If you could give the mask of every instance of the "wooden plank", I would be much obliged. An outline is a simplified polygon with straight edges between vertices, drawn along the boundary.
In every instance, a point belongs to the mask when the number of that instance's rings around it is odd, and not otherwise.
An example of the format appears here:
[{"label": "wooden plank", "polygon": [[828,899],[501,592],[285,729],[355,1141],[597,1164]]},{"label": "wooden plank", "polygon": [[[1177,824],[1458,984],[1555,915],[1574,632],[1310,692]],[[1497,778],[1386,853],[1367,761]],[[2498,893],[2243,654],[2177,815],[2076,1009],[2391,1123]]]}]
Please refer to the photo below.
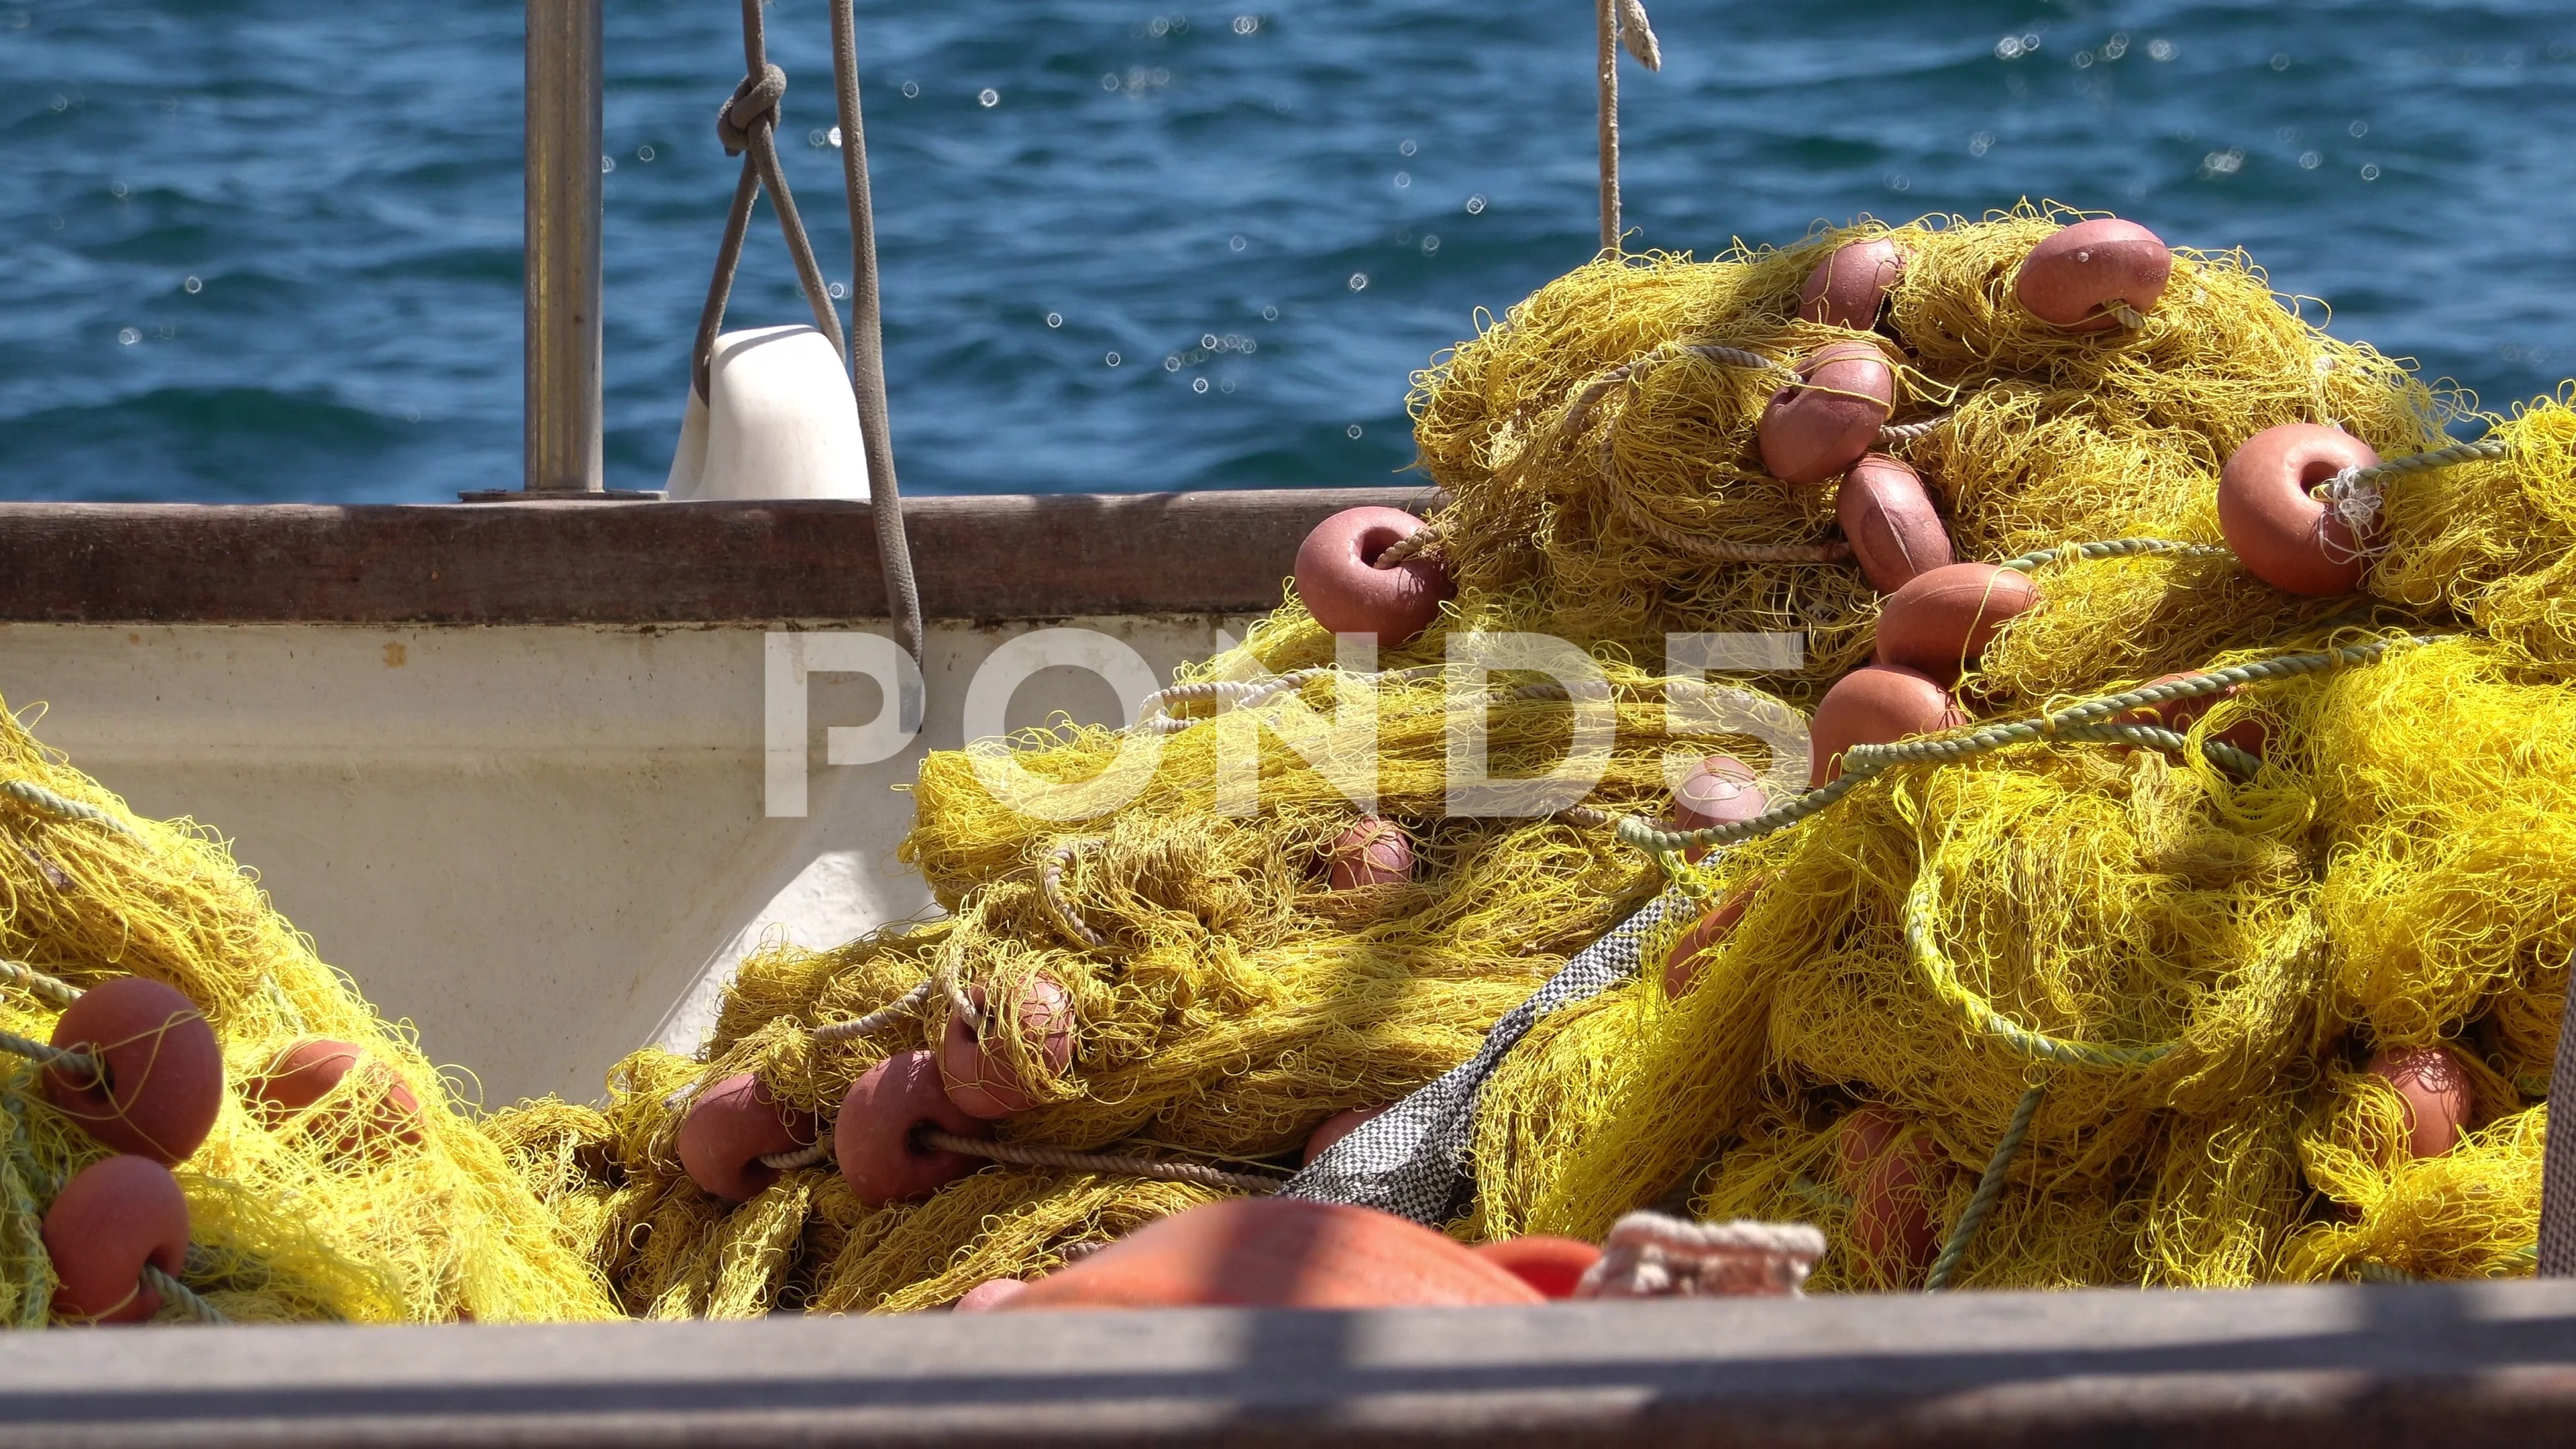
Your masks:
[{"label": "wooden plank", "polygon": [[2576,1417],[2576,1284],[2527,1282],[2184,1293],[2098,1292],[1556,1305],[1527,1309],[1301,1313],[1218,1310],[543,1327],[155,1329],[0,1335],[0,1442],[67,1446],[400,1445],[649,1445],[1464,1444],[1969,1446],[2117,1443],[2468,1449],[2553,1442]]},{"label": "wooden plank", "polygon": [[[27,622],[651,623],[881,619],[887,613],[868,504],[835,501],[681,503],[522,502],[488,505],[380,506],[0,504],[0,620]],[[1156,494],[941,497],[907,501],[904,508],[928,617],[985,621],[1137,613],[1242,613],[1275,606],[1302,536],[1326,514],[1360,504],[1421,507],[1428,489],[1329,489]]]}]

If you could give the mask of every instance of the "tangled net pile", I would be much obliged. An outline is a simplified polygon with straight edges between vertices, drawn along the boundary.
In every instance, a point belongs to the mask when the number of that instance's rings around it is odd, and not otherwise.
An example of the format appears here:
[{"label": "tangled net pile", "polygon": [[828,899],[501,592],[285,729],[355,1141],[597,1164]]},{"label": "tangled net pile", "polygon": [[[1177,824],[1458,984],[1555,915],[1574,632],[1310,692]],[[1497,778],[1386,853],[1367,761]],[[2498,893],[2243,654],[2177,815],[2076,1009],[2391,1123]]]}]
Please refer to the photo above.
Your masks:
[{"label": "tangled net pile", "polygon": [[[1431,522],[1455,593],[1432,626],[1355,676],[1294,592],[1239,648],[1186,672],[1166,718],[1121,732],[1067,726],[929,759],[905,850],[946,913],[827,953],[775,946],[746,961],[698,1058],[642,1051],[616,1069],[607,1108],[528,1103],[498,1122],[519,1167],[635,1314],[925,1309],[996,1277],[1032,1277],[1144,1221],[1239,1187],[996,1162],[914,1201],[868,1207],[817,1153],[738,1206],[699,1190],[674,1145],[695,1094],[741,1072],[827,1126],[853,1082],[895,1053],[936,1047],[961,1003],[1011,1001],[1042,976],[1071,1000],[1074,1050],[1061,1069],[1001,1011],[988,1044],[1036,1102],[998,1125],[1003,1140],[1257,1173],[1285,1167],[1328,1116],[1395,1100],[1474,1054],[1486,1029],[1581,948],[1664,890],[1742,911],[1735,929],[1661,970],[1698,910],[1670,913],[1629,982],[1544,1018],[1482,1092],[1462,1238],[1602,1233],[1636,1206],[1818,1223],[1832,1242],[1813,1287],[2177,1284],[2530,1271],[2546,1084],[2576,932],[2576,411],[2560,396],[2497,417],[2312,324],[2240,253],[2176,252],[2163,298],[2130,325],[2084,334],[2043,323],[2014,302],[2014,269],[2077,214],[2026,207],[2003,215],[1827,230],[1781,250],[1605,259],[1555,281],[1421,375],[1413,401],[1422,465],[1448,495]],[[2149,538],[2201,548],[2030,563],[2042,602],[2004,626],[1954,692],[1979,721],[2027,720],[2170,675],[2314,656],[2316,667],[2257,669],[2175,737],[2038,729],[1888,759],[1831,803],[1686,863],[1616,817],[1661,814],[1673,764],[1722,750],[1755,763],[1779,803],[1808,783],[1769,733],[1667,717],[1667,634],[1770,631],[1804,635],[1802,652],[1754,662],[1737,681],[1781,709],[1808,708],[1873,649],[1883,599],[1835,544],[1835,489],[1769,477],[1755,435],[1781,363],[1853,341],[1878,348],[1901,380],[1885,446],[1922,473],[1960,558],[1999,561],[2087,541]],[[2389,478],[2362,593],[2321,599],[2272,588],[2227,554],[2215,501],[2222,463],[2257,432],[2327,423],[2398,459],[2483,427],[2498,455]],[[1463,717],[1487,718],[1493,775],[1544,775],[1577,743],[1577,707],[1535,674],[1443,666],[1464,631],[1530,631],[1569,640],[1601,667],[1617,729],[1597,783],[1532,818],[1444,815],[1446,750]],[[1377,813],[1404,825],[1418,856],[1409,881],[1332,890],[1322,862],[1361,813],[1319,766],[1337,697],[1366,685],[1378,700]],[[1906,259],[1874,331],[1799,320],[1800,283],[1838,246],[1883,235]],[[2475,1098],[2458,1145],[2418,1156],[2415,1108],[2372,1060],[2430,1046],[2447,1050]],[[1043,811],[1002,805],[984,778],[1010,768],[1052,783]]]},{"label": "tangled net pile", "polygon": [[[223,1054],[224,1096],[210,1135],[174,1169],[187,1201],[190,1233],[180,1284],[216,1316],[239,1322],[334,1320],[365,1322],[534,1321],[612,1317],[612,1301],[586,1256],[525,1188],[496,1140],[462,1108],[404,1029],[384,1022],[278,913],[215,836],[189,822],[148,821],[0,714],[0,1031],[43,1043],[72,994],[129,975],[175,987],[211,1028]],[[45,1098],[34,1061],[0,1056],[0,1322],[30,1328],[64,1316],[39,1220],[69,1179],[112,1153]],[[291,1049],[322,1038],[361,1048],[364,1063],[311,1105],[285,1112],[248,1090]],[[175,1296],[159,1310],[164,1319],[190,1315]]]}]

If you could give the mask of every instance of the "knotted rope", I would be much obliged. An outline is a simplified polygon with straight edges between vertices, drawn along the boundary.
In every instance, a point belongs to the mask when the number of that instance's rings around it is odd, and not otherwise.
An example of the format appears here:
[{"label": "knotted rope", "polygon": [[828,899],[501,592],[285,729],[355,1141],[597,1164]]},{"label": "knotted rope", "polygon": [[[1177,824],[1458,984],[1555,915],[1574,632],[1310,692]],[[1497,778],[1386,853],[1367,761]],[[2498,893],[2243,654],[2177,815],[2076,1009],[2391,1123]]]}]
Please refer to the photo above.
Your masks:
[{"label": "knotted rope", "polygon": [[[1954,763],[2015,745],[2039,742],[2121,742],[2166,748],[2181,736],[2170,730],[2112,722],[2116,716],[2144,707],[2220,693],[2231,685],[2255,684],[2374,661],[2399,644],[2423,644],[2445,636],[2414,635],[2244,663],[2147,685],[2021,721],[1983,726],[1962,734],[1884,744],[1852,746],[1845,754],[1843,775],[1753,819],[1686,831],[1669,830],[1634,815],[1620,820],[1618,838],[1632,846],[1663,856],[1688,849],[1730,845],[1774,833],[1822,810],[1870,778],[1905,763]],[[2213,761],[2233,770],[2254,757],[2212,740],[2206,750]]]},{"label": "knotted rope", "polygon": [[2235,558],[2233,552],[2224,546],[2147,537],[2138,537],[2064,545],[2038,550],[2001,562],[1998,567],[2028,574],[2048,565],[2065,560],[2087,560],[2116,557],[2171,555],[2195,558]]},{"label": "knotted rope", "polygon": [[101,808],[70,799],[26,780],[11,779],[0,782],[0,795],[53,819],[69,821],[77,820],[101,825],[132,838],[141,839],[140,832],[119,816]]},{"label": "knotted rope", "polygon": [[2384,483],[2407,475],[2474,461],[2504,458],[2511,449],[2503,438],[2490,437],[2384,461],[2373,466],[2343,469],[2310,490],[2310,496],[2320,502],[2360,545],[2352,557],[2371,558],[2384,553],[2389,543],[2377,533],[2384,500]]},{"label": "knotted rope", "polygon": [[2045,1081],[2034,1081],[2023,1095],[1966,1208],[1927,1277],[1926,1292],[1943,1292],[2000,1196],[2011,1163],[2021,1148],[2045,1091]]},{"label": "knotted rope", "polygon": [[1110,1174],[1231,1189],[1261,1195],[1277,1193],[1285,1178],[1228,1171],[1199,1164],[1166,1162],[1154,1159],[1072,1151],[1036,1145],[960,1136],[931,1127],[916,1132],[916,1139],[923,1147],[981,1157],[1008,1164]]},{"label": "knotted rope", "polygon": [[[744,156],[693,346],[692,382],[697,398],[708,402],[712,360],[758,192],[766,187],[815,322],[849,371],[867,465],[872,518],[897,641],[920,664],[925,656],[922,613],[904,525],[890,439],[882,354],[880,298],[859,91],[852,0],[832,0],[836,100],[853,245],[852,336],[846,337],[780,164],[774,135],[787,77],[766,59],[763,0],[741,0],[746,75],[717,114],[716,131],[726,154]],[[920,701],[908,691],[898,710],[907,724],[917,723]]]},{"label": "knotted rope", "polygon": [[815,1042],[828,1044],[852,1040],[874,1034],[917,1012],[930,996],[935,983],[926,977],[896,1001],[851,1021],[827,1024],[814,1028],[811,1034]]}]

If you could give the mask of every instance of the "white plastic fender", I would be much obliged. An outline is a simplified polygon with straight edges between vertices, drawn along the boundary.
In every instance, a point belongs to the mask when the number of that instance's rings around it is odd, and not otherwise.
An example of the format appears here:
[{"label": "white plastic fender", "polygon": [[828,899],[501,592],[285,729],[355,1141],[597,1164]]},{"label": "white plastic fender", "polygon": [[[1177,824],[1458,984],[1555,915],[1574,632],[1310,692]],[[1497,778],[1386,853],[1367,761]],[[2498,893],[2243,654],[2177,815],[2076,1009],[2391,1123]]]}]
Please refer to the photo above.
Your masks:
[{"label": "white plastic fender", "polygon": [[708,400],[689,394],[679,445],[665,486],[668,499],[868,498],[869,486],[853,394],[836,352],[821,332],[805,324],[720,333],[712,354]]}]

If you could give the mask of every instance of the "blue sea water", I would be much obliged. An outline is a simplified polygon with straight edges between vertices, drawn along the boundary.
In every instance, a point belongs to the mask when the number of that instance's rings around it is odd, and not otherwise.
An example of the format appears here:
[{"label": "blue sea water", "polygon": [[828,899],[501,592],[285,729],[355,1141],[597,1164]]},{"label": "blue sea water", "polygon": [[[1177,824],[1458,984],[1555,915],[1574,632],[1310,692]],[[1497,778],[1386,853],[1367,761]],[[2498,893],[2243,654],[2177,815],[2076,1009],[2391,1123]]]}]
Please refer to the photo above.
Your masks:
[{"label": "blue sea water", "polygon": [[[1591,5],[1441,0],[1270,0],[1258,11],[1135,0],[861,0],[860,13],[899,477],[915,492],[1113,490],[1387,483],[1412,457],[1402,403],[1411,371],[1591,251],[1595,243]],[[521,0],[0,0],[0,498],[426,501],[519,481]],[[2576,11],[2545,3],[2199,4],[2149,0],[1849,0],[1832,6],[1650,0],[1667,65],[1625,73],[1629,245],[1711,254],[1729,242],[1786,243],[1820,220],[1981,212],[2030,196],[2120,212],[2185,245],[2248,248],[2281,289],[2329,303],[2333,326],[2508,405],[2576,370]],[[733,178],[710,121],[740,73],[736,7],[722,0],[609,0],[606,181],[608,467],[612,486],[658,487],[676,435],[690,335]],[[788,168],[829,271],[847,268],[821,0],[775,0],[772,56],[788,69]],[[765,207],[731,315],[735,326],[806,316]]]}]

